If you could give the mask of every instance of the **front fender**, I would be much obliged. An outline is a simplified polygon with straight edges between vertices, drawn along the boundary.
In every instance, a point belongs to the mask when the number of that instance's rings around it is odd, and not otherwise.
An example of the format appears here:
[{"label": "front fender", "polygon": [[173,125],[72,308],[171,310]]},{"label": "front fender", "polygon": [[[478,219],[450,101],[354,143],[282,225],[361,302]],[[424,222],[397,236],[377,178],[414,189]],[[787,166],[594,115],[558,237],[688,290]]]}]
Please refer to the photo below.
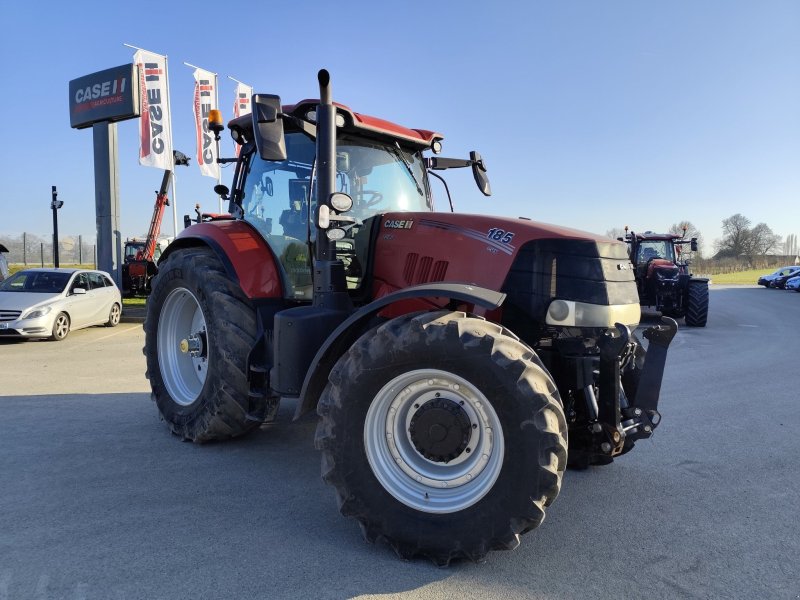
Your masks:
[{"label": "front fender", "polygon": [[178,236],[165,250],[158,262],[164,261],[173,251],[183,248],[201,245],[211,248],[220,259],[231,279],[239,284],[242,290],[249,299],[283,297],[283,281],[274,252],[259,233],[247,222],[236,220],[222,220],[205,223],[199,223],[185,229]]},{"label": "front fender", "polygon": [[448,298],[452,301],[481,306],[489,310],[500,308],[507,294],[467,284],[447,283],[431,283],[411,287],[386,295],[360,308],[336,328],[320,347],[310,365],[304,380],[294,417],[295,420],[314,408],[326,385],[329,372],[336,362],[365,331],[372,318],[389,305],[402,300],[433,297]]}]

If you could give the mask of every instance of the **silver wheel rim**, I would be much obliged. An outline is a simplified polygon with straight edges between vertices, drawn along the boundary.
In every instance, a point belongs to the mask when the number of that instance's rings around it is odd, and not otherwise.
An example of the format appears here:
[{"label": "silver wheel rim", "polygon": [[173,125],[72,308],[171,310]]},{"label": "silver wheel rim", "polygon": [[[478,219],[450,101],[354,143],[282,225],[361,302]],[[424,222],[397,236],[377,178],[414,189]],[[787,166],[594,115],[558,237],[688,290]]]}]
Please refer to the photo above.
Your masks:
[{"label": "silver wheel rim", "polygon": [[[157,336],[157,347],[160,372],[167,391],[172,399],[181,406],[188,406],[198,399],[204,385],[209,365],[205,318],[196,297],[186,288],[176,288],[166,298],[160,312]],[[199,351],[196,346],[189,350],[190,341],[199,341]]]},{"label": "silver wheel rim", "polygon": [[69,325],[68,324],[68,319],[64,314],[57,316],[56,323],[56,337],[61,338],[65,337],[68,332]]},{"label": "silver wheel rim", "polygon": [[[504,437],[498,416],[491,404],[477,388],[466,380],[449,372],[433,369],[422,369],[408,372],[392,379],[375,396],[366,415],[364,431],[365,450],[372,471],[385,490],[400,502],[414,509],[428,513],[452,513],[468,508],[484,497],[494,485],[502,468],[504,452]],[[428,403],[441,398],[457,403],[469,418],[471,429],[465,450],[448,462],[435,462],[422,455],[411,439],[410,425],[416,413]]]},{"label": "silver wheel rim", "polygon": [[111,323],[115,325],[119,323],[121,312],[119,305],[115,304],[112,306],[110,318]]}]

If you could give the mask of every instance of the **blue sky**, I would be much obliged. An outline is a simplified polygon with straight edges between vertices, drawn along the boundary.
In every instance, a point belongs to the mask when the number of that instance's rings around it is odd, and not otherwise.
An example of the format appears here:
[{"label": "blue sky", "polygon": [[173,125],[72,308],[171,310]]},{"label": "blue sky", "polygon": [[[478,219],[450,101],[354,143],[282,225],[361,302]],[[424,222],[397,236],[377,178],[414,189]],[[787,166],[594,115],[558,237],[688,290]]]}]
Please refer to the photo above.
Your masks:
[{"label": "blue sky", "polygon": [[[662,230],[681,220],[692,220],[709,243],[721,236],[721,220],[737,212],[768,225],[781,236],[800,233],[800,1],[745,2],[722,0],[651,2],[611,0],[506,2],[311,2],[300,3],[238,3],[239,12],[227,12],[234,4],[201,2],[77,3],[55,5],[46,17],[37,3],[18,3],[4,18],[0,105],[5,141],[1,156],[7,175],[0,203],[0,234],[51,232],[50,185],[56,185],[65,204],[59,216],[61,234],[95,234],[92,131],[69,129],[68,80],[131,61],[133,52],[123,42],[168,55],[174,146],[193,155],[192,72],[184,60],[220,74],[220,102],[226,119],[230,118],[235,84],[228,75],[253,85],[256,91],[279,94],[287,104],[316,94],[316,71],[324,66],[332,73],[334,99],[360,112],[444,133],[444,156],[465,157],[475,148],[486,160],[494,194],[484,199],[466,171],[446,172],[457,211],[517,216],[603,233],[614,227]],[[122,234],[128,237],[146,232],[162,171],[138,165],[137,122],[118,124]],[[199,201],[205,210],[216,210],[213,179],[201,176],[195,162],[177,172],[178,221]],[[168,213],[162,230],[170,234],[173,221]],[[225,134],[224,156],[233,149]]]}]

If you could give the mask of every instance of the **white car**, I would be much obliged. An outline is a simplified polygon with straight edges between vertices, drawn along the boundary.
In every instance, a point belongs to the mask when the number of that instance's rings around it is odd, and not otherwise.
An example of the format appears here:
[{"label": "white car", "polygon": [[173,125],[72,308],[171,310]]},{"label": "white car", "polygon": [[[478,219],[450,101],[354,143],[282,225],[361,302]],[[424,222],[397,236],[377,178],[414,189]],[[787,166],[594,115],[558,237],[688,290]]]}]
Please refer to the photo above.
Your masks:
[{"label": "white car", "polygon": [[36,268],[19,271],[0,283],[0,337],[49,338],[57,341],[64,340],[70,331],[96,325],[116,326],[120,322],[122,304],[120,291],[107,273],[100,271],[80,269],[59,269]]}]

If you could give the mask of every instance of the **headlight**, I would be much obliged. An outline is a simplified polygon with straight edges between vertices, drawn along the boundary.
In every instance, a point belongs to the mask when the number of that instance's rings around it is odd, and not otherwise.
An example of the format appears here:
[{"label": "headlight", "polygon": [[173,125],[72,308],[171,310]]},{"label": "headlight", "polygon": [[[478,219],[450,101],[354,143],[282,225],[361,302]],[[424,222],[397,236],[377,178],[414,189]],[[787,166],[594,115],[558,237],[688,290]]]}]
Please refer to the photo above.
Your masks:
[{"label": "headlight", "polygon": [[32,319],[39,318],[47,314],[52,311],[52,306],[46,306],[34,309],[27,313],[22,316],[21,319]]},{"label": "headlight", "polygon": [[607,305],[599,305],[558,299],[554,299],[550,304],[546,317],[546,324],[551,325],[582,327],[613,327],[617,322],[630,326],[638,325],[641,314],[639,304]]}]

